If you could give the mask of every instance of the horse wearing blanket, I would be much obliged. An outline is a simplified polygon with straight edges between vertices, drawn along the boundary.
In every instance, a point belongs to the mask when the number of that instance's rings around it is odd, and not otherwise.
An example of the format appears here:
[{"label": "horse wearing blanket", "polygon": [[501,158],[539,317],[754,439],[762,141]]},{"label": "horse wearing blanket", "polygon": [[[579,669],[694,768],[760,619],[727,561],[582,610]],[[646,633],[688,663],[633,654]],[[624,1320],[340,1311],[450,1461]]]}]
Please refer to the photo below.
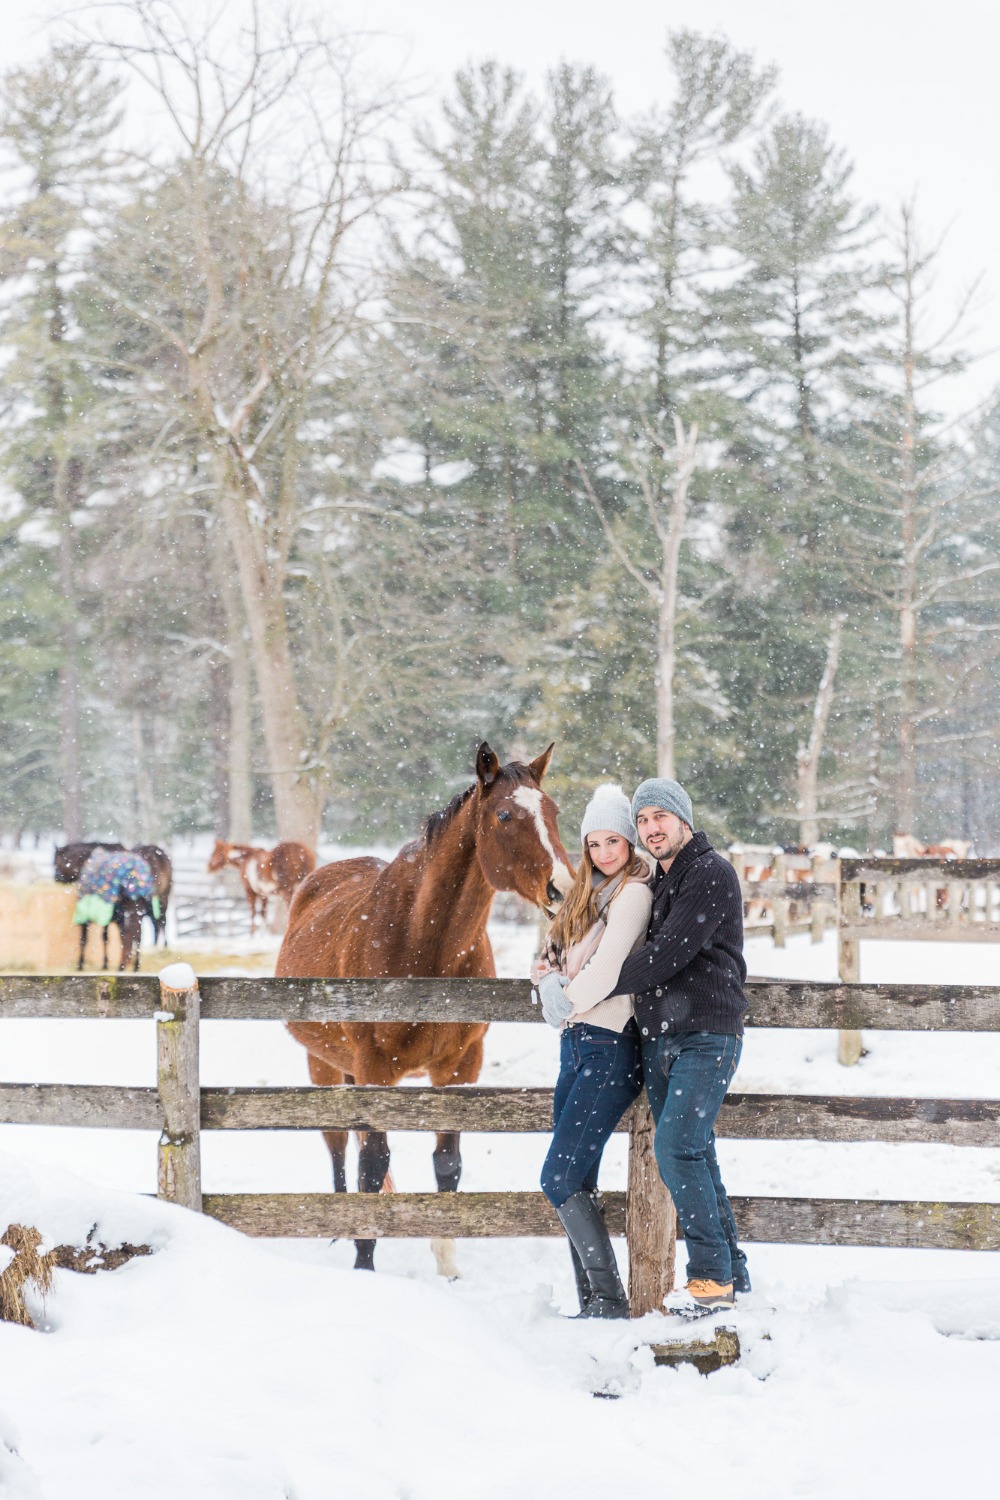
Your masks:
[{"label": "horse wearing blanket", "polygon": [[146,859],[132,851],[112,851],[98,847],[90,854],[80,873],[78,898],[73,919],[81,928],[78,970],[83,971],[88,928],[91,922],[101,925],[103,936],[103,970],[108,968],[108,927],[114,921],[121,933],[122,948],[119,971],[125,970],[131,964],[138,972],[142,917],[147,914],[155,924],[160,916],[160,903],[156,895],[153,871]]}]

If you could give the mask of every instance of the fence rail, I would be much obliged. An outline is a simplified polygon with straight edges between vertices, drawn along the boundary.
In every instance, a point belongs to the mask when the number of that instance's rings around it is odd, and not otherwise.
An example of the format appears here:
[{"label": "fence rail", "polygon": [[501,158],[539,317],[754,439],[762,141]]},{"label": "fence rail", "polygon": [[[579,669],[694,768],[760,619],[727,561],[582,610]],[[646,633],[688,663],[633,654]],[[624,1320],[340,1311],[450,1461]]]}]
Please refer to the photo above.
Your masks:
[{"label": "fence rail", "polygon": [[[474,1087],[199,1088],[198,1048],[201,1023],[228,1020],[542,1022],[526,982],[515,980],[310,980],[207,977],[190,988],[174,989],[155,976],[0,976],[0,1019],[41,1018],[143,1019],[157,1024],[157,1087],[0,1083],[0,1123],[159,1130],[158,1195],[209,1214],[247,1233],[272,1236],[397,1237],[558,1235],[563,1230],[541,1193],[201,1194],[200,1131],[238,1129],[542,1132],[550,1129],[552,1090]],[[1000,1146],[1000,1099],[929,1099],[738,1093],[726,1099],[716,1129],[721,1138],[753,1140],[889,1141]],[[1000,1203],[926,1202],[775,1197],[733,1199],[744,1240],[808,1244],[1000,1249]],[[758,982],[748,985],[750,1027],[868,1028],[907,1031],[1000,1031],[1000,988]],[[656,1174],[648,1107],[641,1101],[622,1124],[630,1138],[627,1192],[606,1194],[609,1226],[629,1239],[631,1308],[638,1314],[658,1306],[673,1277],[672,1205]]]},{"label": "fence rail", "polygon": [[[860,942],[870,940],[1000,942],[1000,859],[842,858],[839,863],[838,936],[838,974],[842,982],[854,985],[860,980]],[[864,1022],[841,1028],[838,1044],[838,1059],[847,1066],[858,1062],[862,1054],[861,1028]]]}]

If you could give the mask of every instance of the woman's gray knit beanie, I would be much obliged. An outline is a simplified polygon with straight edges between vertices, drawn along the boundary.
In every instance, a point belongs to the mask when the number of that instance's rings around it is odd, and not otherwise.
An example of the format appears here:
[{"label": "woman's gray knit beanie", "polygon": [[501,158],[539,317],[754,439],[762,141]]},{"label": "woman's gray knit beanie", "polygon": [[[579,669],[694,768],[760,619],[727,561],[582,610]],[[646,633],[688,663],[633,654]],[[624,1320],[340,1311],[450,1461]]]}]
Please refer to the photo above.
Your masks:
[{"label": "woman's gray knit beanie", "polygon": [[581,827],[581,839],[585,845],[588,834],[599,831],[610,831],[620,834],[634,846],[638,844],[638,836],[628,799],[621,787],[611,783],[605,783],[596,788],[585,811]]}]

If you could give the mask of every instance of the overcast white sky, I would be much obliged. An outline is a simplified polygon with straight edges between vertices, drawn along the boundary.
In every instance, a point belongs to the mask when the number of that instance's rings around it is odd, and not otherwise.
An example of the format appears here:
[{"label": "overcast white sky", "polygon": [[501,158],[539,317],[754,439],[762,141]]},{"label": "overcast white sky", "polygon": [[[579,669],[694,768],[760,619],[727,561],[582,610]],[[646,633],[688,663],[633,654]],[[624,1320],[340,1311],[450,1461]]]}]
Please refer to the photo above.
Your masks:
[{"label": "overcast white sky", "polygon": [[[444,89],[457,67],[470,60],[496,55],[537,78],[562,58],[593,63],[611,75],[622,113],[644,108],[663,96],[668,76],[661,49],[668,28],[682,25],[723,34],[781,69],[780,94],[785,105],[825,121],[856,162],[856,185],[862,196],[889,211],[915,190],[928,238],[949,231],[942,254],[939,295],[943,318],[981,272],[985,279],[965,341],[980,353],[1000,348],[1000,186],[997,161],[1000,150],[1000,7],[995,0],[838,0],[822,8],[793,0],[505,0],[490,6],[476,0],[346,0],[331,9],[349,29],[378,33],[371,50],[390,68],[407,60],[406,71],[433,92]],[[24,61],[41,46],[37,2],[0,0],[5,62]],[[972,404],[1000,382],[1000,351],[982,357],[964,383],[962,401]]]}]

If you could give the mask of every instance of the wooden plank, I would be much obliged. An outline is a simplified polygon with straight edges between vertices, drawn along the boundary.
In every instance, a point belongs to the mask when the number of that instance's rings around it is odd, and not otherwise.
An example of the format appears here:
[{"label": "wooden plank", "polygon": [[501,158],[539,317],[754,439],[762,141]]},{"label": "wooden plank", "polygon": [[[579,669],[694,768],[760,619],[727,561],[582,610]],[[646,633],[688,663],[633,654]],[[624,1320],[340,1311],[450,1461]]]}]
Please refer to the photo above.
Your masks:
[{"label": "wooden plank", "polygon": [[671,1195],[662,1182],[654,1153],[655,1128],[647,1098],[644,1092],[629,1111],[630,1139],[626,1201],[626,1227],[629,1255],[629,1277],[628,1288],[630,1315],[635,1318],[662,1307],[664,1297],[673,1290],[676,1254],[676,1214]]},{"label": "wooden plank", "polygon": [[258,1089],[202,1089],[202,1129],[295,1129],[441,1131],[551,1132],[553,1119],[552,1088],[494,1088],[475,1086],[447,1088],[352,1086],[304,1087]]},{"label": "wooden plank", "polygon": [[[861,884],[841,882],[839,886],[838,917],[838,964],[837,968],[839,979],[846,984],[857,984],[860,980],[860,951],[858,942],[850,936],[850,927],[861,919]],[[838,1029],[838,1062],[845,1067],[859,1064],[863,1051],[861,1030],[855,1027]]]},{"label": "wooden plank", "polygon": [[159,983],[161,1008],[157,1016],[157,1089],[163,1113],[163,1125],[158,1152],[158,1197],[201,1212],[199,1049],[199,989],[193,970],[186,964],[174,964],[160,972]]},{"label": "wooden plank", "polygon": [[737,1363],[742,1353],[737,1329],[729,1327],[713,1327],[703,1338],[688,1330],[683,1337],[650,1345],[656,1365],[674,1368],[690,1365],[706,1376],[725,1366]]},{"label": "wooden plank", "polygon": [[969,1203],[797,1198],[735,1198],[731,1200],[741,1239],[749,1243],[803,1244],[913,1248],[1000,1250],[1000,1203]]},{"label": "wooden plank", "polygon": [[[564,1230],[554,1210],[541,1192],[500,1192],[425,1193],[209,1194],[203,1198],[203,1212],[247,1234],[273,1237],[364,1238],[405,1237],[482,1237],[513,1238],[527,1236],[562,1237]],[[625,1232],[625,1193],[602,1194],[609,1233],[619,1237]]]},{"label": "wooden plank", "polygon": [[[543,1022],[539,1008],[532,1004],[527,980],[313,980],[209,977],[201,981],[203,1019],[290,1019],[366,1021]],[[749,1024],[760,1027],[941,1030],[1000,1031],[1000,986],[872,985],[761,980],[748,982]],[[156,976],[110,976],[100,979],[90,976],[8,976],[0,980],[0,1017],[152,1017],[160,1004]]]},{"label": "wooden plank", "polygon": [[728,1094],[716,1122],[717,1136],[732,1139],[781,1140],[813,1140],[839,1142],[933,1143],[981,1147],[1000,1147],[1000,1099],[933,1099],[888,1097],[802,1096],[743,1093]]},{"label": "wooden plank", "polygon": [[33,1018],[75,1019],[80,1018],[115,1019],[151,1019],[160,1002],[159,985],[155,975],[83,974],[55,976],[31,975],[0,975],[0,1019]]},{"label": "wooden plank", "polygon": [[752,981],[746,987],[749,1005],[746,1023],[754,1026],[796,1028],[874,1029],[911,1031],[1000,1031],[1000,988],[989,986],[956,986],[840,984],[836,983]]},{"label": "wooden plank", "polygon": [[842,936],[851,941],[872,940],[955,942],[1000,942],[1000,923],[973,921],[950,923],[938,919],[948,915],[939,911],[937,919],[921,915],[909,918],[905,916],[883,919],[873,919],[849,924],[841,928]]},{"label": "wooden plank", "polygon": [[[202,1129],[311,1129],[527,1132],[548,1133],[552,1127],[552,1090],[474,1087],[451,1089],[338,1086],[264,1089],[202,1090]],[[730,1093],[725,1099],[716,1127],[718,1135],[729,1139],[916,1142],[977,1146],[1000,1146],[1000,1100],[828,1096]],[[616,1128],[623,1133],[630,1128],[628,1115]],[[0,1088],[0,1109],[5,1096]]]},{"label": "wooden plank", "polygon": [[992,859],[870,858],[866,857],[841,858],[841,879],[845,881],[875,882],[888,879],[920,883],[936,882],[942,877],[941,884],[951,880],[997,880],[1000,876],[1000,860]]},{"label": "wooden plank", "polygon": [[118,1086],[20,1083],[16,1084],[0,1084],[0,1124],[32,1124],[54,1126],[160,1130],[163,1125],[163,1112],[156,1090],[152,1088]]},{"label": "wooden plank", "polygon": [[531,1001],[531,987],[528,979],[448,979],[400,978],[328,980],[324,979],[270,978],[266,980],[212,976],[201,979],[202,1019],[262,1019],[363,1022],[376,1021],[492,1022],[496,1021],[543,1022],[540,1008]]},{"label": "wooden plank", "polygon": [[[249,1235],[311,1238],[556,1237],[564,1233],[554,1211],[541,1193],[457,1193],[317,1194],[206,1194],[203,1212]],[[731,1199],[743,1242],[991,1250],[1000,1249],[1000,1203],[938,1203],[872,1200],[738,1197]],[[603,1194],[610,1233],[619,1237],[625,1230],[624,1193]]]},{"label": "wooden plank", "polygon": [[839,887],[833,882],[811,882],[807,881],[791,882],[776,880],[768,880],[759,882],[742,882],[743,899],[772,899],[780,896],[793,901],[809,901],[818,900],[836,902]]}]

